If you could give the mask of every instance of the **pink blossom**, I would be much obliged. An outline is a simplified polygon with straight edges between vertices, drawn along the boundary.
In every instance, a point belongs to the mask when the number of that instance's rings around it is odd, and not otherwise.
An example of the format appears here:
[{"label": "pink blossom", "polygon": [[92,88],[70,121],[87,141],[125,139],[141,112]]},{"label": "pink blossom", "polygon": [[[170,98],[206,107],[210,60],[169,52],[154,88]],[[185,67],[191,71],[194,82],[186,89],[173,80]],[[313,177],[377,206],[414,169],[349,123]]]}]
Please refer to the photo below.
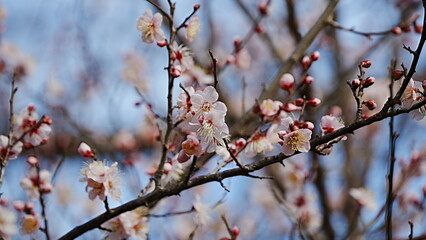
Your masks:
[{"label": "pink blossom", "polygon": [[118,170],[116,162],[109,166],[105,165],[103,161],[94,161],[91,163],[86,163],[84,167],[80,171],[83,177],[79,180],[82,182],[87,182],[86,191],[90,190],[89,191],[89,199],[93,200],[98,196],[100,200],[104,201],[107,196],[111,196],[114,200],[118,200],[120,198],[121,192],[118,187],[120,182],[120,178],[118,175],[119,170]]},{"label": "pink blossom", "polygon": [[104,227],[112,231],[107,233],[107,239],[112,240],[120,240],[132,237],[139,239],[147,239],[147,235],[149,230],[148,218],[143,216],[147,214],[147,210],[141,207],[131,211],[125,212],[114,218],[105,223]]},{"label": "pink blossom", "polygon": [[182,75],[182,84],[186,87],[192,86],[196,89],[203,89],[209,85],[211,85],[215,82],[212,76],[205,73],[205,71],[199,67],[195,66],[185,71]]},{"label": "pink blossom", "polygon": [[243,48],[236,53],[234,64],[239,68],[242,69],[247,69],[250,67],[251,57],[247,49]]},{"label": "pink blossom", "polygon": [[279,111],[282,105],[283,104],[279,101],[274,101],[270,99],[265,99],[267,100],[263,100],[260,106],[260,110],[263,115],[269,117],[276,115]]},{"label": "pink blossom", "polygon": [[16,213],[0,205],[0,238],[5,238],[3,239],[7,240],[11,239],[11,236],[17,232],[17,228],[16,223],[17,218]]},{"label": "pink blossom", "polygon": [[181,71],[185,72],[184,71],[193,67],[194,63],[190,49],[182,44],[178,46],[177,42],[173,42],[172,49],[172,54],[171,58],[172,60],[178,62],[176,63],[182,67]]},{"label": "pink blossom", "polygon": [[217,145],[223,146],[224,144],[223,139],[229,136],[229,131],[228,127],[224,121],[224,116],[219,113],[221,112],[209,112],[204,114],[201,120],[196,123],[192,123],[196,130],[195,131],[200,141],[201,146],[206,149],[207,152],[214,152]]},{"label": "pink blossom", "polygon": [[27,108],[23,109],[16,117],[16,123],[15,127],[14,132],[15,137],[19,138],[25,134],[24,138],[23,140],[25,144],[29,144],[33,146],[37,146],[45,143],[48,139],[52,130],[50,126],[51,122],[50,118],[44,117],[39,123],[38,115],[35,111],[35,106],[30,104]]},{"label": "pink blossom", "polygon": [[20,186],[25,190],[27,191],[27,195],[31,198],[38,198],[40,194],[40,192],[46,194],[46,193],[50,193],[52,191],[53,187],[51,183],[51,173],[47,170],[37,170],[37,168],[33,167],[29,170],[29,171],[27,176],[22,178],[20,182]]},{"label": "pink blossom", "polygon": [[10,149],[9,146],[9,138],[3,135],[0,135],[0,157],[2,160],[5,156],[8,149],[9,147],[8,159],[16,159],[19,154],[21,153],[23,145],[23,143],[19,141],[14,144]]},{"label": "pink blossom", "polygon": [[364,206],[368,209],[370,210],[374,210],[377,208],[377,204],[375,200],[375,196],[374,192],[366,188],[351,188],[349,192],[349,193],[360,205]]},{"label": "pink blossom", "polygon": [[342,122],[341,120],[334,116],[330,115],[326,115],[321,118],[321,123],[322,133],[325,134],[332,132],[345,126]]},{"label": "pink blossom", "polygon": [[186,140],[182,142],[182,148],[187,155],[199,155],[201,152],[200,142],[199,141],[195,134],[188,134]]},{"label": "pink blossom", "polygon": [[310,149],[310,142],[312,131],[308,129],[300,129],[295,131],[294,131],[287,134],[283,136],[283,140],[281,152],[288,156],[293,154],[295,151],[304,152],[308,152]]},{"label": "pink blossom", "polygon": [[141,37],[144,42],[148,43],[152,43],[155,41],[154,40],[158,42],[164,40],[165,38],[164,32],[161,28],[161,26],[163,18],[161,14],[156,12],[153,16],[151,9],[147,9],[144,13],[137,21],[137,29],[142,33]]},{"label": "pink blossom", "polygon": [[22,219],[21,224],[21,233],[24,234],[31,234],[39,230],[40,226],[40,216],[36,214],[25,214]]},{"label": "pink blossom", "polygon": [[200,30],[200,26],[199,19],[198,15],[194,15],[189,21],[187,26],[186,29],[186,38],[190,41],[191,41],[195,38],[197,34]]}]

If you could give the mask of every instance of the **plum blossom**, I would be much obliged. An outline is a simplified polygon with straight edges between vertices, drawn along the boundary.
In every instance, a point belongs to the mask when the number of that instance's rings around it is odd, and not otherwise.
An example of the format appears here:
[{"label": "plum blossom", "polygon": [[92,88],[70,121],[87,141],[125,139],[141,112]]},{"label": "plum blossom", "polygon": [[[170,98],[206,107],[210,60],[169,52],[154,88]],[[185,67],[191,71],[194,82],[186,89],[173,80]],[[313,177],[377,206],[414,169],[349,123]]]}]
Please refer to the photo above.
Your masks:
[{"label": "plum blossom", "polygon": [[11,235],[15,234],[18,230],[16,224],[17,218],[16,213],[12,211],[3,206],[0,205],[0,238],[7,240],[11,239]]},{"label": "plum blossom", "polygon": [[248,69],[250,66],[251,61],[251,57],[247,49],[243,48],[237,52],[235,57],[234,62],[237,67],[241,69]]},{"label": "plum blossom", "polygon": [[81,156],[90,158],[94,157],[94,155],[93,151],[89,145],[84,142],[81,142],[78,148],[78,152]]},{"label": "plum blossom", "polygon": [[143,215],[147,215],[146,214],[143,208],[143,206],[132,211],[125,212],[114,218],[105,223],[104,226],[107,229],[111,230],[111,232],[108,232],[106,239],[111,240],[119,240],[128,238],[133,237],[139,239],[147,239],[147,235],[149,230],[148,218]]},{"label": "plum blossom", "polygon": [[263,154],[268,153],[275,149],[274,144],[278,143],[279,139],[277,134],[280,129],[279,129],[277,124],[273,124],[265,131],[259,131],[253,134],[253,135],[248,141],[246,146],[244,150],[244,154],[248,157],[252,157],[257,156],[255,155],[261,153]]},{"label": "plum blossom", "polygon": [[80,171],[83,177],[79,180],[82,182],[87,182],[86,191],[90,190],[89,191],[89,199],[93,200],[98,196],[100,200],[105,201],[106,197],[111,196],[114,200],[118,200],[120,198],[121,192],[118,187],[120,182],[120,178],[118,175],[119,171],[117,167],[118,163],[116,162],[109,166],[105,165],[105,163],[101,161],[94,161],[90,163],[86,163],[84,167]]},{"label": "plum blossom", "polygon": [[40,217],[39,215],[34,213],[35,214],[25,214],[22,219],[21,222],[21,233],[24,234],[30,234],[36,232],[40,227]]},{"label": "plum blossom", "polygon": [[201,114],[205,114],[209,112],[215,112],[216,114],[225,116],[227,109],[226,105],[222,102],[218,101],[219,96],[215,88],[211,86],[207,86],[203,91],[199,90],[194,93],[191,97],[192,108],[190,109],[194,112],[195,117],[197,117]]},{"label": "plum blossom", "polygon": [[321,213],[318,207],[315,203],[316,203],[316,197],[314,193],[310,191],[306,192],[294,193],[288,196],[288,200],[289,202],[288,206],[289,214],[296,222],[301,224],[307,232],[313,233],[318,230],[321,226],[322,222],[322,218]]},{"label": "plum blossom", "polygon": [[321,118],[321,125],[322,133],[325,134],[332,132],[345,126],[340,119],[334,116],[330,115],[326,115]]},{"label": "plum blossom", "polygon": [[209,112],[203,115],[200,115],[199,120],[195,123],[193,123],[193,127],[197,130],[195,131],[197,136],[200,140],[201,146],[208,152],[214,152],[217,145],[223,146],[224,144],[223,139],[229,136],[229,131],[228,127],[224,121],[223,116],[216,112]]},{"label": "plum blossom", "polygon": [[374,210],[377,208],[377,204],[375,200],[375,195],[373,191],[369,189],[365,188],[351,188],[349,192],[349,193],[360,205],[364,206],[368,209],[370,210]]},{"label": "plum blossom", "polygon": [[32,198],[34,199],[39,197],[40,193],[47,194],[45,193],[49,193],[52,191],[53,187],[51,183],[51,173],[47,170],[38,170],[37,168],[33,167],[29,169],[29,171],[27,176],[23,177],[20,182],[20,186],[25,190],[26,190],[28,197]]},{"label": "plum blossom", "polygon": [[295,151],[304,152],[308,152],[310,149],[310,142],[312,131],[307,129],[299,129],[284,135],[282,138],[283,142],[282,143],[282,147],[281,151],[286,155],[288,156],[294,154]]},{"label": "plum blossom", "polygon": [[[22,142],[18,141],[9,149],[8,158],[9,159],[16,159],[19,154],[21,153],[23,144]],[[9,146],[9,139],[7,136],[1,135],[0,136],[0,158],[2,159],[4,158],[8,150]]]},{"label": "plum blossom", "polygon": [[43,120],[42,118],[40,122],[38,119],[38,115],[35,111],[35,105],[30,104],[18,114],[16,117],[14,133],[15,137],[19,138],[25,134],[23,141],[24,141],[24,144],[29,144],[32,146],[36,146],[46,143],[50,135],[51,131],[50,123],[51,125],[51,120],[49,117],[43,116]]},{"label": "plum blossom", "polygon": [[195,198],[195,202],[194,200],[193,206],[196,211],[196,213],[194,217],[194,221],[201,226],[205,226],[211,222],[212,221],[211,212],[212,210],[209,204],[208,204],[201,202],[201,199],[199,195],[196,195]]},{"label": "plum blossom", "polygon": [[214,78],[210,75],[206,74],[204,70],[199,67],[195,66],[185,71],[182,75],[182,83],[184,87],[188,87],[191,86],[195,88],[196,89],[203,89],[209,85],[212,85],[214,82]]},{"label": "plum blossom", "polygon": [[153,16],[151,9],[147,9],[143,14],[137,21],[137,29],[142,33],[141,35],[142,41],[148,43],[152,43],[155,41],[159,42],[165,39],[165,36],[163,31],[161,28],[161,26],[163,18],[161,14],[156,12]]},{"label": "plum blossom", "polygon": [[183,71],[184,71],[193,67],[194,63],[190,49],[182,44],[180,45],[177,44],[177,42],[173,42],[172,49],[172,54],[171,58],[173,61],[177,61],[178,66],[181,66],[182,70]]},{"label": "plum blossom", "polygon": [[[416,85],[415,81],[411,78],[406,88],[401,97],[401,103],[402,107],[407,109],[411,108],[414,104],[425,99],[425,98],[421,93],[420,89]],[[419,120],[423,119],[426,114],[426,106],[423,106],[419,108],[410,112],[410,116],[415,120]]]},{"label": "plum blossom", "polygon": [[283,104],[279,101],[274,101],[270,99],[265,99],[267,100],[263,100],[260,106],[260,110],[263,115],[269,117],[276,115],[279,111],[281,107]]},{"label": "plum blossom", "polygon": [[195,38],[197,34],[200,30],[200,26],[199,19],[198,15],[194,15],[189,21],[187,26],[186,29],[186,38],[190,41],[191,41]]},{"label": "plum blossom", "polygon": [[186,140],[182,142],[182,148],[187,155],[199,155],[201,154],[201,150],[200,143],[195,133],[187,135],[187,136]]}]

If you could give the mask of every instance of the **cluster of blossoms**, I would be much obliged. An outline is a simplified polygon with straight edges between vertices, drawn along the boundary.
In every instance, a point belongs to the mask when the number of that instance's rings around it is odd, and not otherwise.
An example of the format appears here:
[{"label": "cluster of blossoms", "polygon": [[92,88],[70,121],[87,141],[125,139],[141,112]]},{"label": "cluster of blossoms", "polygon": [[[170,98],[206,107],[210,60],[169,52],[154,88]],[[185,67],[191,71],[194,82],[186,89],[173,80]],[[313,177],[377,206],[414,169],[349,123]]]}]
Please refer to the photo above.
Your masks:
[{"label": "cluster of blossoms", "polygon": [[39,117],[35,110],[35,105],[30,104],[17,115],[15,120],[15,124],[14,135],[18,138],[24,135],[23,141],[25,146],[37,146],[46,143],[50,135],[51,131],[51,126],[52,121],[50,117],[44,116],[39,121]]},{"label": "cluster of blossoms", "polygon": [[51,183],[51,173],[47,170],[40,170],[36,167],[31,167],[29,171],[27,176],[23,177],[20,182],[20,186],[26,191],[29,198],[35,199],[39,197],[40,193],[44,194],[49,193],[52,191],[53,187]]},{"label": "cluster of blossoms", "polygon": [[187,88],[186,90],[179,95],[177,104],[179,108],[179,111],[177,117],[177,121],[182,121],[180,128],[185,132],[187,132],[187,139],[182,144],[182,151],[188,156],[195,155],[199,156],[202,152],[215,152],[218,146],[224,146],[224,139],[228,137],[229,133],[229,129],[225,122],[225,117],[227,109],[224,103],[217,100],[219,96],[215,88],[211,86],[209,86],[204,89],[195,91],[192,87]]},{"label": "cluster of blossoms", "polygon": [[16,215],[13,211],[7,208],[4,204],[0,204],[0,238],[3,239],[8,240],[12,238],[10,237],[16,233],[18,229],[16,225],[17,216]]},{"label": "cluster of blossoms", "polygon": [[34,205],[32,202],[14,201],[13,205],[16,210],[21,213],[22,213],[21,224],[21,231],[19,231],[23,234],[31,234],[39,230],[41,221],[40,216],[40,215],[35,212],[34,209]]},{"label": "cluster of blossoms", "polygon": [[103,226],[104,227],[109,230],[106,239],[111,240],[119,240],[128,238],[133,237],[139,239],[147,239],[149,228],[148,223],[148,219],[146,216],[147,213],[143,206],[132,211],[125,212],[114,218],[105,223]]}]

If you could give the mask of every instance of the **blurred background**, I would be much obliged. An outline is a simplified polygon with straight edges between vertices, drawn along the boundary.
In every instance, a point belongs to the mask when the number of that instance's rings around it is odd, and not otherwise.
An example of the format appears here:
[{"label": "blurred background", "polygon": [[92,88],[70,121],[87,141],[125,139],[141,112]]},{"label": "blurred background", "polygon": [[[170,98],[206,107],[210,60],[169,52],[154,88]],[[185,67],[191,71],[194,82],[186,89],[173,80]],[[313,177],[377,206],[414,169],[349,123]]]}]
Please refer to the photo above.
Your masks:
[{"label": "blurred background", "polygon": [[[44,1],[4,0],[0,2],[0,57],[8,67],[23,66],[26,75],[17,83],[18,91],[15,98],[15,113],[34,102],[38,113],[51,116],[53,120],[51,137],[46,145],[24,151],[18,159],[9,162],[2,191],[9,200],[26,200],[25,192],[19,188],[19,181],[27,172],[26,156],[36,154],[40,159],[42,168],[54,173],[54,190],[47,198],[47,213],[51,226],[52,237],[57,238],[75,226],[92,218],[104,210],[100,200],[90,201],[85,192],[85,184],[79,181],[81,168],[85,160],[76,153],[81,140],[93,147],[101,157],[110,163],[117,162],[122,170],[123,194],[121,201],[110,203],[113,207],[133,199],[148,182],[147,170],[159,161],[158,127],[163,128],[167,109],[167,53],[166,49],[143,43],[136,28],[136,21],[147,8],[155,9],[145,1],[83,0]],[[231,224],[239,226],[242,239],[299,239],[298,227],[285,201],[292,185],[288,185],[290,176],[301,174],[305,176],[300,187],[307,196],[312,197],[312,207],[317,216],[308,235],[324,239],[341,239],[348,235],[368,239],[381,239],[384,231],[383,224],[384,215],[378,214],[385,201],[389,145],[388,119],[357,131],[345,141],[338,144],[329,156],[320,156],[308,153],[289,159],[288,164],[264,169],[255,174],[273,176],[275,180],[261,180],[238,177],[225,180],[229,194],[218,184],[212,183],[189,190],[160,202],[152,211],[158,214],[191,209],[195,194],[200,194],[202,201],[214,206],[211,225],[197,228],[192,214],[150,219],[150,239],[187,239],[195,228],[194,239],[217,239],[228,235],[220,216],[225,215]],[[201,31],[191,43],[181,35],[177,41],[191,48],[196,66],[209,75],[211,63],[208,53],[210,48],[222,67],[233,51],[235,38],[249,39],[244,47],[249,52],[249,66],[228,65],[220,71],[218,88],[221,100],[228,106],[227,123],[233,134],[231,140],[243,135],[238,121],[253,105],[264,87],[273,79],[282,64],[323,11],[328,1],[320,0],[272,0],[269,9],[269,14],[260,19],[257,0],[186,0],[176,2],[176,22],[180,23],[190,14],[195,3],[202,5],[199,12]],[[321,98],[322,104],[306,113],[307,119],[318,125],[320,117],[332,111],[338,111],[347,125],[355,120],[356,105],[346,81],[356,78],[359,62],[367,58],[372,64],[365,74],[376,77],[376,84],[365,91],[365,99],[375,99],[379,109],[389,95],[389,67],[393,58],[399,70],[401,63],[410,66],[412,57],[402,46],[416,47],[420,36],[411,24],[418,16],[417,23],[421,25],[423,17],[421,1],[407,0],[350,1],[340,0],[333,19],[342,26],[363,32],[387,32],[368,37],[327,26],[316,38],[305,54],[318,50],[322,57],[309,68],[309,74],[315,78],[313,84],[302,90],[300,94]],[[394,232],[397,237],[406,237],[409,233],[408,219],[414,221],[414,234],[422,234],[426,222],[423,215],[424,197],[422,190],[426,183],[422,167],[417,168],[422,172],[407,176],[404,172],[413,160],[414,151],[420,154],[422,160],[426,160],[426,120],[416,121],[405,115],[396,117],[395,129],[400,133],[396,147],[397,164],[395,181],[402,183],[395,203]],[[2,134],[7,134],[11,75],[5,71],[0,77],[0,129]],[[374,191],[378,207],[373,210],[361,209],[354,215],[355,200],[348,195],[350,188],[366,187]],[[417,81],[426,79],[426,62],[422,56],[414,77]],[[210,172],[221,159],[215,155],[197,174]],[[80,239],[101,239],[104,235],[100,230],[93,230]],[[401,24],[412,26],[399,35],[393,34],[389,30]],[[259,20],[264,32],[247,38],[253,31],[253,22]],[[303,71],[297,63],[291,72],[299,82]],[[284,100],[284,91],[279,91],[273,100]],[[167,1],[157,1],[167,11]],[[163,29],[168,37],[167,23],[163,22]],[[175,97],[181,91],[176,84]],[[253,160],[240,156],[247,163]],[[143,97],[138,94],[134,87],[139,89]],[[375,111],[366,111],[371,116]]]}]

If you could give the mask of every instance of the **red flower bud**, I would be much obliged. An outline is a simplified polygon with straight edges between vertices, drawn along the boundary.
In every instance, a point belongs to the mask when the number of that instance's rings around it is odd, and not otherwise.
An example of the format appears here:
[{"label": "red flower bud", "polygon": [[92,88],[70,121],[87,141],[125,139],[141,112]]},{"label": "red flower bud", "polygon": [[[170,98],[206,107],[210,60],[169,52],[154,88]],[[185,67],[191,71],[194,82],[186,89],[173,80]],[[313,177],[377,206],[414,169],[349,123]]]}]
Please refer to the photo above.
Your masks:
[{"label": "red flower bud", "polygon": [[163,39],[165,40],[159,41],[158,40],[157,44],[159,47],[163,47],[167,45],[168,43],[167,39]]},{"label": "red flower bud", "polygon": [[306,84],[311,84],[314,80],[314,78],[312,76],[308,75],[306,75],[303,79],[303,83]]},{"label": "red flower bud", "polygon": [[370,110],[374,110],[377,106],[377,105],[374,100],[366,100],[368,101],[364,101],[363,104]]},{"label": "red flower bud", "polygon": [[303,67],[306,71],[310,66],[311,64],[311,60],[310,57],[306,56],[304,56],[301,61]]},{"label": "red flower bud", "polygon": [[263,1],[259,3],[258,8],[258,9],[262,16],[263,15],[268,15],[267,2],[265,1]]},{"label": "red flower bud", "polygon": [[402,79],[400,78],[404,75],[404,71],[400,70],[394,70],[392,73],[392,78],[396,80]]},{"label": "red flower bud", "polygon": [[200,4],[195,4],[193,7],[194,10],[198,10],[200,8]]},{"label": "red flower bud", "polygon": [[375,78],[370,76],[368,77],[361,82],[364,88],[368,88],[369,87],[375,83]]},{"label": "red flower bud", "polygon": [[294,81],[295,83],[294,77],[289,73],[285,73],[280,79],[279,83],[282,89],[286,91],[290,91],[293,86],[294,86]]},{"label": "red flower bud", "polygon": [[423,30],[423,26],[419,25],[415,25],[414,30],[415,32],[421,34]]},{"label": "red flower bud", "polygon": [[318,106],[321,102],[322,101],[318,98],[312,97],[306,102],[311,106],[314,107]]},{"label": "red flower bud", "polygon": [[361,82],[359,79],[353,79],[351,83],[351,87],[353,91],[354,90],[358,88],[360,86]]},{"label": "red flower bud", "polygon": [[256,32],[260,34],[263,34],[264,33],[264,29],[262,25],[258,24],[257,24],[254,29],[255,31]]},{"label": "red flower bud", "polygon": [[310,58],[311,61],[317,61],[320,57],[320,53],[319,51],[315,51],[311,53]]},{"label": "red flower bud", "polygon": [[396,35],[400,35],[402,32],[402,31],[401,27],[397,26],[396,26],[392,28],[391,31],[392,33]]},{"label": "red flower bud", "polygon": [[369,68],[371,65],[372,64],[370,60],[364,60],[361,62],[361,66],[364,68]]},{"label": "red flower bud", "polygon": [[304,102],[304,99],[302,98],[297,98],[295,101],[295,105],[298,106],[303,106]]}]

